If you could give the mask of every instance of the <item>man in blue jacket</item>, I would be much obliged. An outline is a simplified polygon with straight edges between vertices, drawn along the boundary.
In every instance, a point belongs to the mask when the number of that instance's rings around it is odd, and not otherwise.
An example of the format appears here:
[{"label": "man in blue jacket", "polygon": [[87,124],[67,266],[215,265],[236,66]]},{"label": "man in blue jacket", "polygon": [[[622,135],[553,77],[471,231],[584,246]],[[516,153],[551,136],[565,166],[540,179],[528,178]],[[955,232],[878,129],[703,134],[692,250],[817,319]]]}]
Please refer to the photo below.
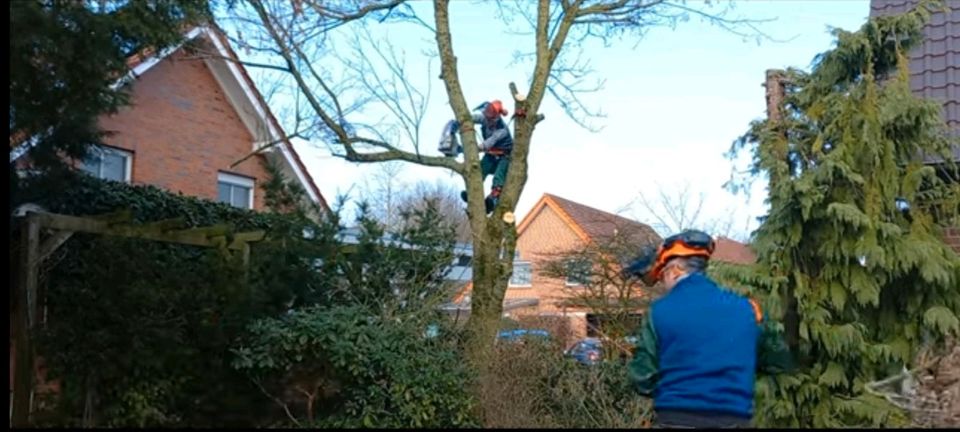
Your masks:
[{"label": "man in blue jacket", "polygon": [[[483,139],[479,149],[485,153],[481,161],[481,172],[483,179],[492,174],[493,182],[490,194],[485,199],[486,213],[491,213],[498,202],[510,162],[510,157],[513,145],[513,140],[506,123],[502,117],[508,114],[501,101],[495,100],[489,102],[485,102],[474,109],[472,113],[472,121],[481,127],[481,135]],[[455,157],[462,151],[462,147],[457,143],[456,134],[460,127],[459,121],[451,120],[445,125],[438,150],[450,157]],[[466,191],[462,191],[461,198],[467,202]]]},{"label": "man in blue jacket", "polygon": [[666,239],[656,251],[649,249],[625,270],[630,274],[642,277],[649,285],[661,281],[668,292],[651,305],[639,330],[637,349],[630,365],[630,377],[637,391],[644,396],[653,397],[658,427],[709,427],[726,428],[749,427],[753,414],[754,382],[757,369],[770,373],[780,373],[790,368],[791,358],[788,348],[771,322],[767,321],[757,303],[718,285],[704,274],[716,244],[709,235],[698,231],[685,231]]}]

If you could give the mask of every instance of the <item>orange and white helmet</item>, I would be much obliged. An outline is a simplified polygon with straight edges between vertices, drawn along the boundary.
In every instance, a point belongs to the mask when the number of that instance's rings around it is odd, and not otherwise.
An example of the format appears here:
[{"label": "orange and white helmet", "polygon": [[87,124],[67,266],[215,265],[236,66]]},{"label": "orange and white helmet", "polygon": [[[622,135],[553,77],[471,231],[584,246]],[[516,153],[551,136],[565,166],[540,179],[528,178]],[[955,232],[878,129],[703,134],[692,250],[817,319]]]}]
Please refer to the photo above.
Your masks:
[{"label": "orange and white helmet", "polygon": [[659,247],[655,249],[649,246],[642,251],[639,257],[633,260],[624,270],[626,274],[639,277],[649,284],[653,284],[662,277],[662,271],[670,260],[680,257],[691,257],[698,256],[708,260],[716,248],[716,242],[707,234],[701,231],[693,230],[687,230],[665,239]]}]

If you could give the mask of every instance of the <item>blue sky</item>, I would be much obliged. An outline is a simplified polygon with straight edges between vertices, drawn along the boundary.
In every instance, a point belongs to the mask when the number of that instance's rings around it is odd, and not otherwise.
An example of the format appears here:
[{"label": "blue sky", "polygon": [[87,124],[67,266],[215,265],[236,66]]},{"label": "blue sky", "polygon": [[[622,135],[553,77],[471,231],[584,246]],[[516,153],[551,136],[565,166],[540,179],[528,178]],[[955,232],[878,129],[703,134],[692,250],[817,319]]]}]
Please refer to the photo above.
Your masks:
[{"label": "blue sky", "polygon": [[[537,127],[530,152],[528,180],[516,212],[522,218],[545,191],[597,208],[651,223],[652,217],[632,203],[641,191],[650,196],[660,189],[672,193],[687,184],[692,192],[705,194],[704,218],[733,220],[736,231],[746,232],[756,227],[755,217],[764,214],[764,182],[757,182],[750,197],[731,194],[722,188],[734,166],[724,155],[734,139],[747,129],[749,122],[765,115],[763,75],[767,68],[809,67],[815,55],[832,47],[833,40],[828,27],[856,30],[866,19],[869,9],[867,0],[801,1],[738,1],[730,15],[758,19],[776,18],[759,28],[781,42],[747,40],[694,18],[673,28],[653,28],[641,39],[627,36],[607,48],[597,42],[586,45],[582,58],[589,59],[596,79],[606,80],[602,90],[582,97],[588,107],[601,109],[607,117],[591,121],[603,129],[594,134],[571,121],[548,95],[540,111],[548,118]],[[492,2],[454,1],[451,7],[451,26],[462,86],[471,106],[493,98],[509,101],[508,83],[515,80],[523,92],[533,65],[529,62],[515,63],[512,56],[517,49],[532,50],[533,35],[506,32],[510,28],[496,18],[497,8]],[[385,38],[402,51],[410,72],[410,84],[432,89],[421,135],[422,147],[433,153],[441,127],[452,115],[437,69],[439,60],[432,58],[433,70],[426,69],[436,45],[430,33],[412,25],[371,26],[376,36]],[[354,164],[332,156],[324,143],[299,141],[295,144],[326,199],[356,188],[378,168],[372,165]],[[405,182],[442,181],[462,189],[462,180],[443,170],[406,164],[398,179]],[[414,3],[426,22],[432,22],[432,2]],[[385,111],[373,105],[364,114],[376,117]],[[336,74],[337,62],[327,61],[323,65]]]}]

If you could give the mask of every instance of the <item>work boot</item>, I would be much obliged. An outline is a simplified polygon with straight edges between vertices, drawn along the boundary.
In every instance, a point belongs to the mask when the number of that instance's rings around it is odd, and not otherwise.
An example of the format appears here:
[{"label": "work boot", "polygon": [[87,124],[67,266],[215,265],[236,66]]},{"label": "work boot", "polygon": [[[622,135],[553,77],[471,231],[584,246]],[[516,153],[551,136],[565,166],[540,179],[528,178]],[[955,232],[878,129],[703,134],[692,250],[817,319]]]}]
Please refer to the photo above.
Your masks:
[{"label": "work boot", "polygon": [[489,215],[493,211],[497,204],[500,198],[496,197],[489,196],[487,197],[486,197],[484,202],[487,215]]},{"label": "work boot", "polygon": [[493,187],[489,196],[486,197],[484,202],[485,202],[486,213],[490,214],[499,202],[499,196],[501,191],[501,187]]}]

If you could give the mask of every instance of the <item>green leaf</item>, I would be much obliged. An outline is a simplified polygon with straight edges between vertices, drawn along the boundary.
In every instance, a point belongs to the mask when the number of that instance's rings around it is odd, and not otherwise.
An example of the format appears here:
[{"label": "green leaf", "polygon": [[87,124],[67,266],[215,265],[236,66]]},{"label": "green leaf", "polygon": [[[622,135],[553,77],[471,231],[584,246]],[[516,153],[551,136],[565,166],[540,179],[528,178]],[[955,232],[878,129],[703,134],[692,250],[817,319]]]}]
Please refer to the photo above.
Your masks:
[{"label": "green leaf", "polygon": [[823,385],[833,388],[843,386],[847,386],[849,383],[845,373],[844,367],[835,362],[829,362],[827,368],[819,377],[818,382]]},{"label": "green leaf", "polygon": [[938,331],[942,334],[956,333],[960,327],[960,321],[954,313],[949,309],[943,306],[935,306],[928,309],[923,315],[924,324]]},{"label": "green leaf", "polygon": [[839,283],[835,282],[830,284],[830,300],[833,305],[838,311],[842,311],[846,303],[847,297],[847,290]]}]

